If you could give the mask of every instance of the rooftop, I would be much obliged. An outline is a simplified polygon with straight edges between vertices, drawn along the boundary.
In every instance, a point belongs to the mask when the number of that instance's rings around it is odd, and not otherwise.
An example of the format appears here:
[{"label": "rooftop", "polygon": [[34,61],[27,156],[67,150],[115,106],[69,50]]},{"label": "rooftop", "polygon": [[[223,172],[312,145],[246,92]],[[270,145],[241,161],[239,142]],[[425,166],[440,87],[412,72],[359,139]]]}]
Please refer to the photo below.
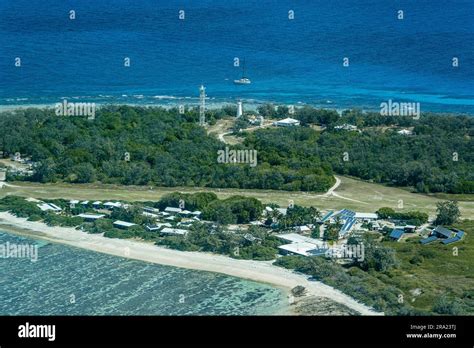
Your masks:
[{"label": "rooftop", "polygon": [[375,213],[366,213],[356,212],[355,214],[355,218],[358,219],[378,219],[378,215]]},{"label": "rooftop", "polygon": [[127,222],[119,220],[116,221],[112,223],[115,224],[113,225],[124,227],[129,227],[136,226],[136,224],[134,223]]},{"label": "rooftop", "polygon": [[166,227],[161,230],[161,233],[170,234],[184,235],[188,233],[188,231],[183,229],[178,229]]},{"label": "rooftop", "polygon": [[274,123],[274,124],[281,125],[299,125],[300,123],[300,121],[292,118],[284,118],[286,119],[279,120],[275,122]]},{"label": "rooftop", "polygon": [[165,210],[165,212],[178,213],[180,213],[182,211],[181,208],[170,207],[166,207]]},{"label": "rooftop", "polygon": [[106,215],[100,214],[80,214],[76,216],[87,219],[99,219],[104,217]]},{"label": "rooftop", "polygon": [[404,230],[400,229],[396,229],[392,230],[392,231],[390,235],[391,238],[398,240],[401,238],[404,233]]},{"label": "rooftop", "polygon": [[324,254],[325,250],[323,250],[315,244],[302,242],[297,242],[299,243],[292,243],[279,246],[278,248],[292,253],[304,256],[307,256],[320,254]]},{"label": "rooftop", "polygon": [[445,228],[442,226],[438,226],[432,231],[435,233],[440,234],[447,238],[450,238],[452,236],[453,232],[454,231],[448,230],[450,229]]}]

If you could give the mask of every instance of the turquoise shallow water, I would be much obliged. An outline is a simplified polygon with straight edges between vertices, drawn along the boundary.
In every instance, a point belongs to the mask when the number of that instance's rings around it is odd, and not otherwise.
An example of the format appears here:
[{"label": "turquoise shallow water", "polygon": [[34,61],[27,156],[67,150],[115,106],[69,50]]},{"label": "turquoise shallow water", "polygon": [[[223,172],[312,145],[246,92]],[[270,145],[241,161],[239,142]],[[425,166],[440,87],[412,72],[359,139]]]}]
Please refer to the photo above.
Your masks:
[{"label": "turquoise shallow water", "polygon": [[284,292],[267,285],[218,274],[183,269],[147,263],[98,253],[62,245],[43,242],[0,232],[0,244],[38,244],[38,262],[23,258],[0,258],[0,315],[268,315],[281,313],[285,310],[286,300]]}]

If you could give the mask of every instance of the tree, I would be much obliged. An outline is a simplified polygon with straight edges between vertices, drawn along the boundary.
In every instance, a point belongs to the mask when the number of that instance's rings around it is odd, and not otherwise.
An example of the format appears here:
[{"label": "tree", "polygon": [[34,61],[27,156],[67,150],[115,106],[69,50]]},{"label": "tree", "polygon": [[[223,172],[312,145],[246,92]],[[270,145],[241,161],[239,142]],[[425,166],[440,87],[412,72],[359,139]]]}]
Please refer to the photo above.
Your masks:
[{"label": "tree", "polygon": [[433,307],[433,311],[436,313],[446,315],[458,315],[462,314],[462,309],[458,302],[457,301],[448,299],[446,296],[441,296],[436,302]]},{"label": "tree", "polygon": [[374,240],[373,237],[365,236],[361,242],[364,247],[364,256],[359,262],[359,258],[357,262],[360,268],[367,271],[372,269],[377,271],[384,272],[391,268],[396,266],[398,262],[397,261],[394,250],[390,248],[385,247]]},{"label": "tree", "polygon": [[36,181],[43,182],[43,183],[47,182],[51,182],[55,181],[56,165],[53,159],[49,158],[47,158],[47,159],[41,162],[40,163],[36,169],[33,178]]},{"label": "tree", "polygon": [[332,224],[325,227],[327,228],[324,230],[323,239],[326,240],[333,241],[338,240],[339,236],[339,231],[341,227],[340,224],[336,224]]},{"label": "tree", "polygon": [[74,182],[81,183],[87,183],[94,182],[95,180],[95,170],[91,163],[82,163],[77,165],[73,168],[73,170],[76,175]]},{"label": "tree", "polygon": [[395,211],[391,208],[387,207],[383,207],[376,211],[377,214],[380,219],[386,219],[391,217],[395,215]]},{"label": "tree", "polygon": [[441,225],[451,225],[458,221],[461,214],[458,205],[457,201],[450,200],[450,201],[437,202],[437,216],[434,224]]}]

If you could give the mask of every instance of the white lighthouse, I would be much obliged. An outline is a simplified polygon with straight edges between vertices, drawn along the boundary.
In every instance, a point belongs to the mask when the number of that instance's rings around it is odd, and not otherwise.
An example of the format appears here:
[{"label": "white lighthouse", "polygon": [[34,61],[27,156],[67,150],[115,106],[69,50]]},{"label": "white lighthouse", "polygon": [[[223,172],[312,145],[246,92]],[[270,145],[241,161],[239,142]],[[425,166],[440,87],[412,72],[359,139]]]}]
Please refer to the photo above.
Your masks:
[{"label": "white lighthouse", "polygon": [[243,114],[243,106],[242,101],[238,101],[237,112],[236,118],[240,118]]}]

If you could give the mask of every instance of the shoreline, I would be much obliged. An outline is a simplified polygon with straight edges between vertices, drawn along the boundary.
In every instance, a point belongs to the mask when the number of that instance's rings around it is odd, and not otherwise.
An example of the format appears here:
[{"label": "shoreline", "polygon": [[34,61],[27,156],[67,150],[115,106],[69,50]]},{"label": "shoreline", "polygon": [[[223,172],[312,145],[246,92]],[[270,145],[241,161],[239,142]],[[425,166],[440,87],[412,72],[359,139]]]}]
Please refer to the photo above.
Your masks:
[{"label": "shoreline", "polygon": [[[95,103],[98,110],[103,107],[114,106],[144,107],[147,108],[163,108],[167,110],[178,107],[181,105],[188,107],[199,107],[199,98],[192,98],[194,99],[182,98],[176,98],[171,101],[159,102],[154,103],[148,102],[143,103],[135,102],[115,102],[111,103],[105,102],[100,102],[84,100],[83,102],[91,103]],[[316,103],[306,103],[300,102],[294,103],[284,102],[280,102],[272,100],[257,100],[253,98],[246,99],[241,99],[245,104],[245,110],[256,112],[258,107],[264,105],[269,104],[280,105],[311,106],[317,109],[334,110],[340,114],[345,110],[350,109],[354,107],[345,107],[328,104],[324,105]],[[51,109],[54,110],[57,103],[30,104],[0,104],[0,113],[5,112],[9,112],[25,110],[32,108],[43,110]],[[210,101],[206,101],[206,106],[207,110],[219,110],[226,106],[236,104],[236,100],[232,100],[228,100]],[[377,111],[377,109],[364,107],[363,110],[368,111]],[[69,102],[82,102],[73,98],[69,99],[65,98]]]},{"label": "shoreline", "polygon": [[[149,107],[163,108],[167,110],[183,105],[187,107],[199,107],[199,97],[193,96],[154,96],[146,96],[149,100],[143,102],[126,100],[121,101],[119,100],[112,101],[102,100],[98,100],[93,97],[81,99],[77,97],[60,97],[57,102],[6,104],[0,104],[0,113],[24,110],[31,108],[42,109],[55,109],[56,104],[65,100],[72,103],[77,102],[92,103],[96,104],[97,108],[112,106]],[[246,110],[256,112],[258,107],[266,104],[281,105],[293,105],[296,107],[309,106],[318,109],[335,111],[341,115],[344,110],[359,109],[365,112],[380,112],[380,108],[378,105],[350,103],[349,104],[339,103],[327,100],[313,101],[288,101],[269,99],[258,99],[249,97],[247,98],[239,98],[244,102]],[[225,97],[214,98],[206,99],[206,108],[209,110],[218,110],[227,105],[236,105],[237,98]],[[427,114],[459,116],[463,116],[474,117],[474,112],[466,110],[458,111],[435,109],[423,109],[423,113]],[[407,99],[399,98],[401,102],[411,101],[413,99]]]},{"label": "shoreline", "polygon": [[[383,315],[336,289],[320,282],[309,280],[307,276],[279,267],[272,265],[272,261],[239,260],[220,255],[200,252],[188,252],[169,249],[140,241],[107,238],[99,234],[91,234],[68,227],[50,227],[41,222],[35,222],[29,221],[25,218],[19,218],[7,212],[0,212],[0,227],[7,232],[28,236],[35,238],[111,255],[148,262],[164,265],[189,269],[217,273],[271,285],[289,293],[291,289],[298,285],[304,286],[307,290],[307,296],[295,299],[296,304],[301,300],[313,297],[328,299],[363,315]],[[289,305],[290,312],[295,312],[297,306]]]}]

